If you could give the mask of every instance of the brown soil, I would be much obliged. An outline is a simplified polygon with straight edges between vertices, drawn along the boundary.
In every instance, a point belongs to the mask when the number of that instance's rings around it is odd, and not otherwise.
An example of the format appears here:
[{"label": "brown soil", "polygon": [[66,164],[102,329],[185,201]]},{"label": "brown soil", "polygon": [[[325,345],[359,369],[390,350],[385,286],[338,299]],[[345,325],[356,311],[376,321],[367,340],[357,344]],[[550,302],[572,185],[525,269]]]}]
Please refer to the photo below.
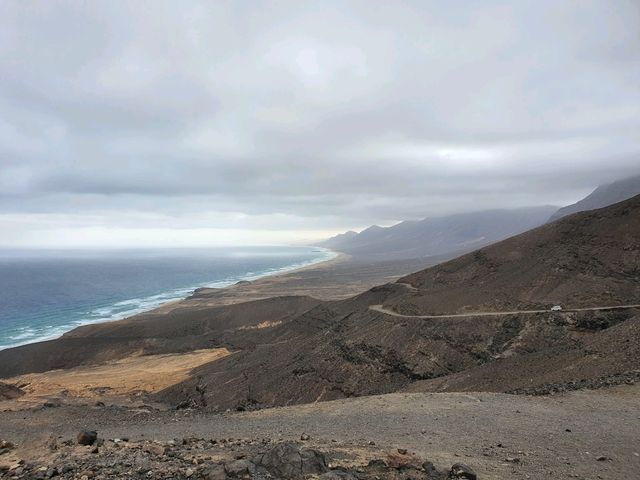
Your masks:
[{"label": "brown soil", "polygon": [[198,350],[182,354],[174,354],[134,356],[100,365],[82,366],[64,370],[54,370],[43,373],[27,374],[7,379],[12,384],[19,385],[25,394],[16,401],[18,405],[42,404],[44,400],[54,397],[69,397],[107,401],[120,396],[137,396],[158,392],[178,382],[186,380],[193,369],[202,365],[222,358],[230,354],[229,350],[223,349]]}]

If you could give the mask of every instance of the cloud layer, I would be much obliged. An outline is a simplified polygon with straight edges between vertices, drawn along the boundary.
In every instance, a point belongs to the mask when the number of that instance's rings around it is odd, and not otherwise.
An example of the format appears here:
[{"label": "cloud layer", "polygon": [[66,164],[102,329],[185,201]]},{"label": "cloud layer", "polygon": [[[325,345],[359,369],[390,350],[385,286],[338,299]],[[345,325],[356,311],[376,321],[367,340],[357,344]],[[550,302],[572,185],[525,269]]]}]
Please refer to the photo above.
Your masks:
[{"label": "cloud layer", "polygon": [[97,244],[151,244],[174,243],[191,244],[302,241],[343,229],[484,208],[571,203],[601,183],[640,172],[640,7],[631,0],[618,2],[312,2],[281,1],[225,2],[1,2],[0,7],[0,220],[4,246]]}]

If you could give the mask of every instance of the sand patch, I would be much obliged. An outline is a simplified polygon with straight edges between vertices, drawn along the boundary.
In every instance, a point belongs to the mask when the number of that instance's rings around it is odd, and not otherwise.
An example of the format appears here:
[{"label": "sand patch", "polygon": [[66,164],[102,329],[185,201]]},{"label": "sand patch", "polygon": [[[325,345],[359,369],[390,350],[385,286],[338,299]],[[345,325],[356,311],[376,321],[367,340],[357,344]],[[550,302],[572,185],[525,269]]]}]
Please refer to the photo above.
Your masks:
[{"label": "sand patch", "polygon": [[26,394],[24,398],[63,396],[87,398],[95,398],[103,396],[133,395],[147,393],[154,393],[187,379],[191,370],[199,366],[223,358],[231,353],[225,348],[192,351],[187,353],[140,356],[129,357],[106,364],[76,367],[64,370],[54,370],[42,373],[27,374],[7,379],[8,383],[19,385]]}]

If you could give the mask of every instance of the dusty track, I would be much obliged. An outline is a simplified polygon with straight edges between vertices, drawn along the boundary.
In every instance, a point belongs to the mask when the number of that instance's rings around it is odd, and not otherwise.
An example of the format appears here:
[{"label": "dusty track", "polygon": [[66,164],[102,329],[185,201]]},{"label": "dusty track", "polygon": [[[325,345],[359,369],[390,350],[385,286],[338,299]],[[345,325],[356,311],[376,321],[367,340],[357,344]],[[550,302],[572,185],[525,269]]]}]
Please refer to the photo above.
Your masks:
[{"label": "dusty track", "polygon": [[[540,310],[524,310],[493,312],[476,312],[460,314],[423,315],[406,315],[384,308],[383,305],[370,305],[369,310],[396,317],[405,318],[431,319],[444,318],[484,317],[487,316],[503,316],[521,314],[530,314],[551,313],[552,311],[548,309]],[[562,313],[615,310],[634,309],[640,308],[640,304],[633,304],[629,305],[622,305],[584,308],[562,309]]]}]

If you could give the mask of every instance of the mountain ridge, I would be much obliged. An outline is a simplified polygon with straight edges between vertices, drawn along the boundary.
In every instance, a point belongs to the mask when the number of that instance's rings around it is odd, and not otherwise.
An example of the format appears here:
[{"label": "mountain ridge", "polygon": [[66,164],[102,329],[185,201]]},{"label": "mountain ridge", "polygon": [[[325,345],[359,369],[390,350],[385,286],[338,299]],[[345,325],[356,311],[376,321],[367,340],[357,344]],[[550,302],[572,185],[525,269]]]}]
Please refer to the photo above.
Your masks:
[{"label": "mountain ridge", "polygon": [[548,221],[552,222],[568,215],[579,212],[608,206],[633,197],[634,196],[640,194],[640,174],[612,182],[608,184],[599,185],[595,190],[584,198],[573,204],[561,208],[550,217]]},{"label": "mountain ridge", "polygon": [[358,233],[344,233],[318,243],[318,245],[359,257],[376,258],[410,258],[427,257],[454,253],[459,254],[494,242],[525,231],[545,223],[549,215],[558,207],[548,206],[526,207],[515,209],[495,209],[416,220],[404,221],[389,227],[371,226]]}]

